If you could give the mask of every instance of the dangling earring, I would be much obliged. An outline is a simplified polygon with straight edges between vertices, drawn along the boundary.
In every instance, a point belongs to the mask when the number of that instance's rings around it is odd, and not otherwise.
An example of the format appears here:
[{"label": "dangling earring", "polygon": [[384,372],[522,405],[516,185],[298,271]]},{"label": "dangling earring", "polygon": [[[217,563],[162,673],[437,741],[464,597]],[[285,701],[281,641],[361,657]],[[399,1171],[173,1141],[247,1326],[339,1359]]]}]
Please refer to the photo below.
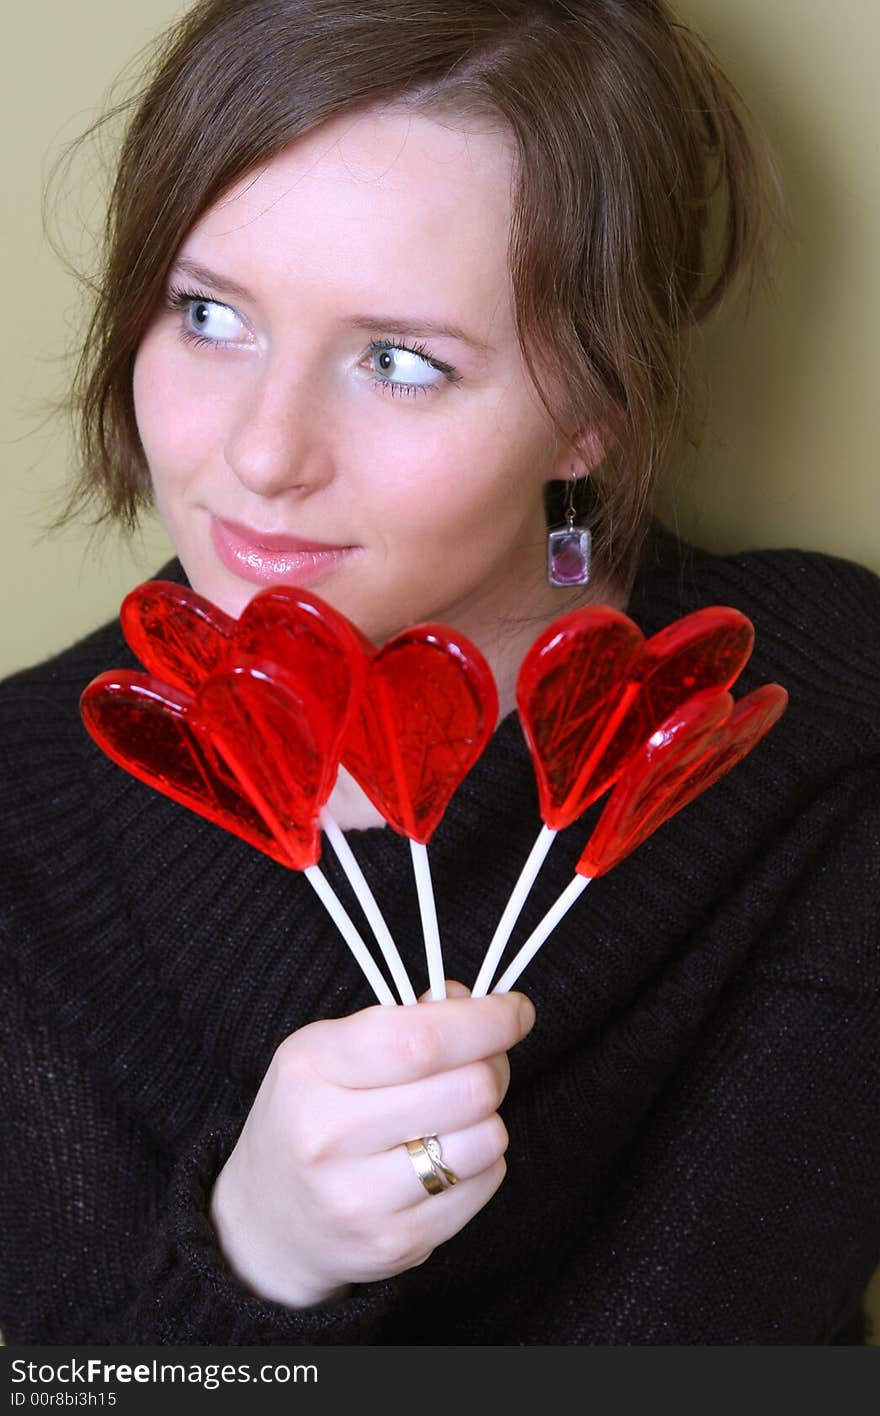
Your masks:
[{"label": "dangling earring", "polygon": [[548,582],[551,586],[562,587],[586,585],[590,578],[591,532],[586,526],[577,526],[574,504],[574,493],[577,478],[575,468],[571,468],[572,477],[567,489],[565,512],[566,528],[549,530],[547,544],[547,572]]}]

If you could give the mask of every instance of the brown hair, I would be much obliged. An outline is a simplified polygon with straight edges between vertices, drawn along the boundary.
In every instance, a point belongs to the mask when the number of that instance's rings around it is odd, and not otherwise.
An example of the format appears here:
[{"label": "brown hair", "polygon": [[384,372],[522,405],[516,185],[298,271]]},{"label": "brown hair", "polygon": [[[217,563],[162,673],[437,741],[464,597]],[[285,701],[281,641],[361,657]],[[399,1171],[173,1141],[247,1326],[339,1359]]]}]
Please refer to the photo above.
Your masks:
[{"label": "brown hair", "polygon": [[369,0],[202,0],[165,34],[127,126],[108,208],[95,304],[69,398],[78,437],[81,469],[58,525],[90,503],[132,528],[151,495],[149,474],[137,431],[132,394],[132,363],[177,249],[196,220],[234,181],[327,117],[373,104],[405,102],[426,116],[500,118],[513,131],[520,154],[508,255],[520,348],[536,390],[563,441],[590,423],[605,429],[610,452],[590,481],[595,559],[609,575],[627,588],[635,571],[662,462],[690,404],[688,333],[720,300],[738,272],[755,268],[774,207],[774,165],[741,100],[700,39],[674,18],[663,0]]}]

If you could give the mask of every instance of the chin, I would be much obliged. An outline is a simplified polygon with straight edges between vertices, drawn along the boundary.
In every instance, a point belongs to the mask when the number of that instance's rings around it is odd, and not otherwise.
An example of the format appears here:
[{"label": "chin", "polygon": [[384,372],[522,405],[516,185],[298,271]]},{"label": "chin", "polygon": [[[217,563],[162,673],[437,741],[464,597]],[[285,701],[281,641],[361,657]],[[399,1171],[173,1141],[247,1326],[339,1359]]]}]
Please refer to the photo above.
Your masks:
[{"label": "chin", "polygon": [[183,557],[179,557],[188,580],[193,590],[232,618],[238,618],[259,587],[240,581],[232,582],[230,577],[218,575],[215,568],[204,573],[197,564],[191,567],[184,561]]}]

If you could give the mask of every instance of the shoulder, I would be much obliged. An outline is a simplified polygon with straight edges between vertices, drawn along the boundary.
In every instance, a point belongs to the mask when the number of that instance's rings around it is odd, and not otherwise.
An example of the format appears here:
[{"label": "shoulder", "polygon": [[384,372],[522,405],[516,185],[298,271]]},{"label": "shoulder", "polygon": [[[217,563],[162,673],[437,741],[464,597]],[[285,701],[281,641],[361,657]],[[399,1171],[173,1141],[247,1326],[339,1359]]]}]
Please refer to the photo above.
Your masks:
[{"label": "shoulder", "polygon": [[109,665],[108,655],[112,657],[114,665],[120,654],[130,657],[117,619],[113,619],[84,636],[63,650],[9,675],[0,681],[0,704],[7,706],[13,703],[38,702],[62,702],[74,692],[84,673],[93,669],[96,674]]},{"label": "shoulder", "polygon": [[14,784],[42,772],[54,774],[73,769],[72,755],[87,738],[79,716],[79,699],[86,685],[98,674],[109,668],[134,667],[135,662],[123,639],[117,620],[102,626],[63,651],[0,680],[0,768],[4,794],[14,791]]},{"label": "shoulder", "polygon": [[749,550],[721,556],[691,548],[684,556],[683,579],[698,594],[721,595],[749,615],[756,627],[756,636],[763,630],[765,636],[791,648],[794,653],[822,654],[816,668],[831,668],[830,655],[836,664],[869,667],[874,688],[879,684],[878,655],[880,648],[880,577],[866,566],[831,554],[795,549]]},{"label": "shoulder", "polygon": [[[141,668],[124,639],[119,618],[115,617],[77,640],[66,648],[0,680],[0,712],[13,715],[17,707],[31,706],[38,708],[67,710],[72,706],[76,710],[81,692],[91,678],[107,669],[124,667]],[[149,579],[174,581],[183,584],[187,582],[179,561],[175,558],[158,568]]]},{"label": "shoulder", "polygon": [[749,550],[718,554],[684,541],[655,523],[649,536],[631,600],[641,610],[674,618],[708,603],[726,603],[740,609],[769,634],[789,639],[794,645],[836,645],[838,652],[850,653],[857,659],[876,659],[880,641],[880,575],[854,561],[827,553],[789,548]]},{"label": "shoulder", "polygon": [[722,848],[754,896],[752,905],[776,943],[761,949],[760,958],[782,960],[793,978],[861,988],[880,986],[880,966],[875,921],[880,853],[880,578],[865,566],[839,556],[795,549],[750,550],[719,555],[680,541],[661,528],[653,530],[628,612],[647,634],[705,605],[730,605],[745,614],[755,627],[754,651],[731,691],[737,701],[764,683],[779,682],[790,695],[786,711],[763,743],[685,814],[681,830],[694,832],[689,849],[699,851],[701,838]]},{"label": "shoulder", "polygon": [[[78,704],[83,690],[94,677],[109,669],[142,669],[125,641],[118,618],[113,618],[63,650],[0,680],[0,781],[10,777],[20,780],[30,767],[36,768],[59,747],[69,753],[85,749],[92,756],[95,752],[81,721]],[[179,561],[173,559],[159,568],[151,578],[186,582]]]},{"label": "shoulder", "polygon": [[779,681],[789,692],[788,726],[816,736],[810,754],[828,743],[830,756],[862,761],[880,759],[880,576],[857,562],[826,553],[786,548],[742,551],[720,555],[681,541],[661,527],[654,526],[631,598],[630,613],[649,633],[694,610],[712,604],[730,605],[745,614],[755,627],[755,647],[750,661],[733,691],[736,697],[763,682]]},{"label": "shoulder", "polygon": [[0,880],[0,969],[12,970],[28,995],[28,1008],[50,1009],[46,1015],[57,1019],[59,1007],[75,1030],[82,1018],[80,1007],[93,1008],[89,981],[92,969],[110,968],[110,960],[124,957],[131,968],[131,925],[123,883],[128,877],[131,856],[119,844],[136,822],[151,794],[148,789],[115,766],[95,744],[82,722],[78,701],[87,684],[102,671],[137,665],[114,619],[62,651],[0,681]]}]

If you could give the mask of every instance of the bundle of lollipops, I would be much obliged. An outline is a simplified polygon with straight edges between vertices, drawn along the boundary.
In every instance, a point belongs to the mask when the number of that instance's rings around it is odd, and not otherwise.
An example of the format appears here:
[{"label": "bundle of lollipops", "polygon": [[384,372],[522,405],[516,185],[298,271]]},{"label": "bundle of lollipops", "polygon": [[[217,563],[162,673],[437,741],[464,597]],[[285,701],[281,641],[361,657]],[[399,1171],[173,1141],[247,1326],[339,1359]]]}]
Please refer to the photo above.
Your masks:
[{"label": "bundle of lollipops", "polygon": [[[498,694],[489,666],[476,646],[451,628],[429,622],[407,629],[377,650],[349,620],[306,590],[276,586],[256,594],[236,621],[187,587],[153,580],[132,591],[121,605],[122,632],[147,672],[108,671],[94,679],[81,696],[85,727],[108,756],[131,774],[308,878],[345,939],[381,1004],[398,1002],[376,960],[319,867],[323,832],[349,880],[404,1004],[417,1002],[412,984],[374,896],[343,834],[326,807],[342,763],[394,830],[409,839],[425,943],[431,999],[445,997],[444,970],[427,847],[453,794],[488,744],[498,717]],[[517,707],[536,775],[542,827],[504,910],[472,990],[474,997],[488,993],[520,911],[557,832],[575,823],[603,793],[610,793],[568,885],[508,965],[492,991],[508,991],[590,880],[611,870],[668,819],[724,775],[757,744],[783,712],[789,698],[780,684],[765,684],[735,703],[728,691],[752,653],[752,622],[731,607],[710,607],[688,615],[647,640],[626,614],[595,604],[566,614],[547,627],[527,652],[517,680]]]}]

